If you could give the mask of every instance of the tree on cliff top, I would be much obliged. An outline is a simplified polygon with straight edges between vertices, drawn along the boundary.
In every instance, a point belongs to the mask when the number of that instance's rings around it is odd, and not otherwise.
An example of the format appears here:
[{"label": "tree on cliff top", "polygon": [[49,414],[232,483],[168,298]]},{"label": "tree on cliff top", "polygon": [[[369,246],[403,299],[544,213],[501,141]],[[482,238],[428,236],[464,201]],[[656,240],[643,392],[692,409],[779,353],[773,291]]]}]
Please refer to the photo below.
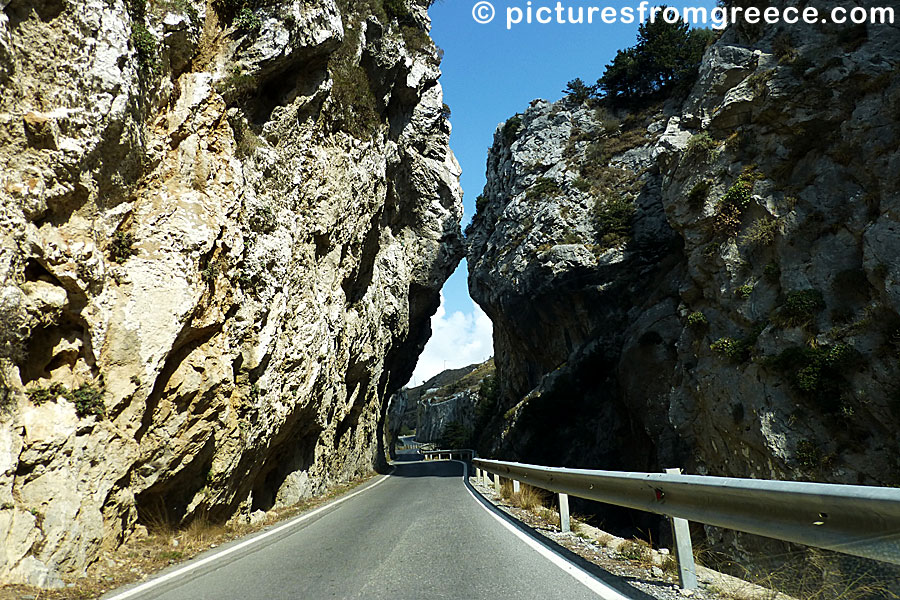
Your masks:
[{"label": "tree on cliff top", "polygon": [[588,86],[581,78],[577,78],[568,82],[566,90],[563,91],[569,100],[577,104],[583,103],[596,94],[596,86]]},{"label": "tree on cliff top", "polygon": [[671,86],[689,86],[695,77],[704,52],[714,39],[715,35],[710,29],[693,29],[685,22],[668,23],[661,19],[641,24],[636,45],[618,52],[612,63],[607,66],[603,75],[597,82],[598,90],[611,101],[632,99],[650,96]]}]

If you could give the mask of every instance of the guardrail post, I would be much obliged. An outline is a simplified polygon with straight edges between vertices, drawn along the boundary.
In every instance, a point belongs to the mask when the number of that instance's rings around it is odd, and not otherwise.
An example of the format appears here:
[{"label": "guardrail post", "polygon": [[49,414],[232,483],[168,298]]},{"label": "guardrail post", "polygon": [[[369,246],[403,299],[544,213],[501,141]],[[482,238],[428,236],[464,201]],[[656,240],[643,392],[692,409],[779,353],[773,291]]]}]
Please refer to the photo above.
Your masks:
[{"label": "guardrail post", "polygon": [[[693,590],[698,588],[691,538],[688,520],[681,518],[670,517],[675,544],[675,552],[678,565],[680,586],[684,589]],[[681,474],[681,468],[671,468],[666,470],[666,474]]]},{"label": "guardrail post", "polygon": [[566,533],[571,531],[570,524],[569,506],[568,499],[568,494],[563,493],[559,493],[560,528],[562,533]]},{"label": "guardrail post", "polygon": [[517,480],[513,480],[513,492],[515,493],[519,493],[520,491],[520,482]]},{"label": "guardrail post", "polygon": [[498,474],[494,474],[494,487],[496,492],[499,493],[501,488],[500,481],[500,477]]},{"label": "guardrail post", "polygon": [[486,487],[488,486],[488,482],[489,478],[488,477],[488,473],[486,470],[482,470],[482,485]]}]

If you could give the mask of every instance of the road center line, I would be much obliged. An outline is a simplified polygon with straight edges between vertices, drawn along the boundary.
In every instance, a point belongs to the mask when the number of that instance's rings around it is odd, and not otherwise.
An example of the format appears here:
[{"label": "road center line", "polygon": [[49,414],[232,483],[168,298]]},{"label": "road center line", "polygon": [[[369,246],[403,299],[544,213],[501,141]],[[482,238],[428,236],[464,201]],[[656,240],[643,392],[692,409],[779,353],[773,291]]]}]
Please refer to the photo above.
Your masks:
[{"label": "road center line", "polygon": [[337,499],[310,512],[295,518],[275,528],[193,563],[186,565],[158,578],[153,579],[124,592],[106,599],[107,600],[125,600],[165,582],[169,581],[196,569],[257,543],[278,533],[295,526],[366,491],[370,490],[388,479],[391,475],[384,475],[381,479],[365,487],[350,494]]},{"label": "road center line", "polygon": [[468,477],[468,465],[461,461],[453,460],[463,465],[464,469],[463,483],[466,490],[477,504],[513,534],[552,563],[605,600],[633,600],[603,583],[584,570],[554,552],[518,529],[491,510],[477,498],[467,483]]}]

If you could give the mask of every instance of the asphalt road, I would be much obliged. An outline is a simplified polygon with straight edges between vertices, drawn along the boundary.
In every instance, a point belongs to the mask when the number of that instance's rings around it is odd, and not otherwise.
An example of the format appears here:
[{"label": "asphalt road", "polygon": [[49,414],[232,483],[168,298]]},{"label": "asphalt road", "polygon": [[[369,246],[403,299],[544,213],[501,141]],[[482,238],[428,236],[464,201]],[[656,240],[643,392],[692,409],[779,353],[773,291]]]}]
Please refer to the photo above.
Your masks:
[{"label": "asphalt road", "polygon": [[390,476],[352,497],[258,543],[234,550],[224,558],[199,557],[208,561],[185,573],[182,568],[170,569],[169,579],[160,584],[113,592],[108,598],[183,600],[322,599],[326,598],[495,600],[499,598],[534,599],[562,598],[575,600],[603,598],[510,530],[472,496],[462,479],[464,465],[449,461],[409,462],[414,456],[405,454]]}]

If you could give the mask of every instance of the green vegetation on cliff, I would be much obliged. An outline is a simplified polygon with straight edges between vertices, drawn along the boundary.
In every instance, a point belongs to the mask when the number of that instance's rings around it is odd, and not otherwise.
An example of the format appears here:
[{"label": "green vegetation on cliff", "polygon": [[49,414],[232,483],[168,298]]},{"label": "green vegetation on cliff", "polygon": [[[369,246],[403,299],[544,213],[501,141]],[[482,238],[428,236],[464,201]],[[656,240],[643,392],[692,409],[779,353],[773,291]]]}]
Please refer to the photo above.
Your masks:
[{"label": "green vegetation on cliff", "polygon": [[31,388],[27,393],[30,400],[37,406],[49,401],[54,401],[61,397],[74,404],[77,416],[81,418],[91,415],[102,417],[107,413],[103,402],[104,390],[101,379],[100,385],[95,385],[90,383],[84,384],[74,389],[69,389],[57,382],[44,387]]},{"label": "green vegetation on cliff", "polygon": [[715,33],[705,29],[691,29],[685,22],[669,23],[662,20],[640,24],[636,45],[619,51],[594,86],[589,86],[579,78],[570,81],[565,92],[571,101],[579,103],[598,96],[617,102],[646,98],[673,87],[684,89],[694,81],[704,50],[715,40]]}]

